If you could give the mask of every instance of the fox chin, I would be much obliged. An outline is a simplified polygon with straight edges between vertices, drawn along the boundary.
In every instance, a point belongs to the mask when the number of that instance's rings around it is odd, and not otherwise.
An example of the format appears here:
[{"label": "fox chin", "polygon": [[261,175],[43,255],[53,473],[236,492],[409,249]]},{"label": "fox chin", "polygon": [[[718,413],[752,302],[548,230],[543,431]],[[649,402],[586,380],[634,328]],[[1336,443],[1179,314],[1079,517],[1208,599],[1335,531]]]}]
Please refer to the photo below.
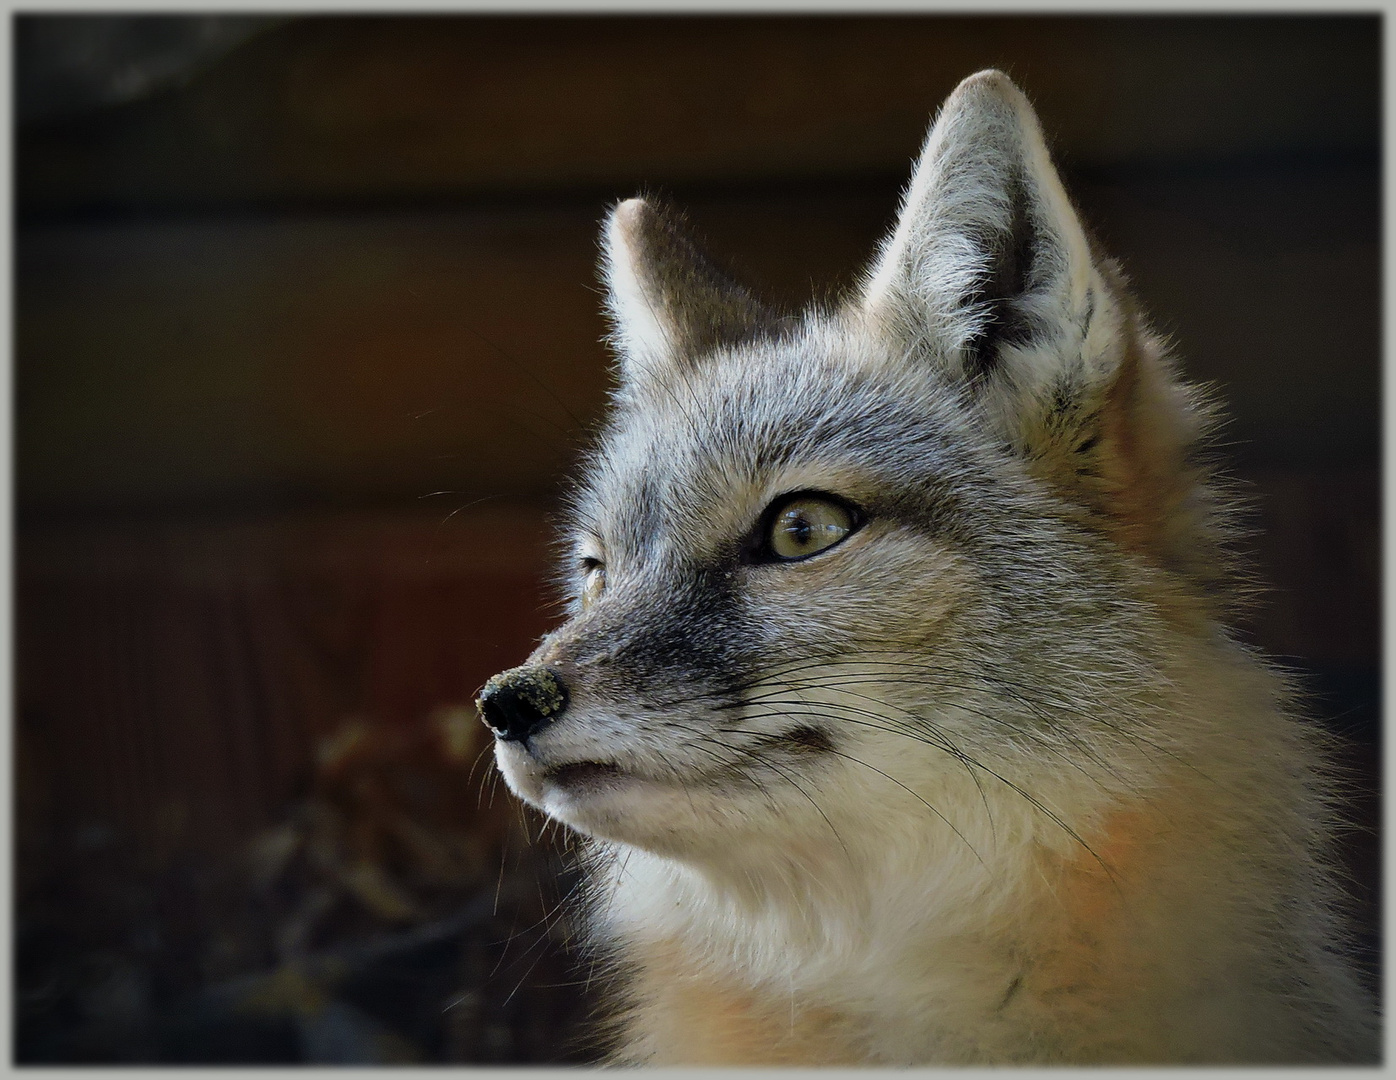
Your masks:
[{"label": "fox chin", "polygon": [[514,794],[583,837],[588,945],[611,971],[611,1060],[639,1064],[1374,1064],[1380,1052],[1376,1008],[1352,961],[1331,842],[1340,817],[1327,739],[1297,711],[1285,679],[1228,630],[1241,575],[1233,554],[1235,504],[1208,451],[1218,408],[1184,378],[1071,207],[1028,99],[1000,71],[966,78],[936,115],[892,230],[850,296],[794,314],[773,310],[702,255],[677,211],[647,198],[620,202],[603,227],[603,271],[619,377],[608,421],[582,471],[566,522],[569,614],[524,663],[487,683],[478,706],[495,735],[497,765]]}]

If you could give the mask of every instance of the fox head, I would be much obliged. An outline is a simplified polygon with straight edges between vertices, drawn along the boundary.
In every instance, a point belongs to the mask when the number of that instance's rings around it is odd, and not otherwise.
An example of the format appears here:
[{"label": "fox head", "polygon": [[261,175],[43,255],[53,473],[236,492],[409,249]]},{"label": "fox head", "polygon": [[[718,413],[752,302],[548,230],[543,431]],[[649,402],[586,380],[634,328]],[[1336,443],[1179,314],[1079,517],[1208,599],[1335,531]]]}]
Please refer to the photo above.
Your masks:
[{"label": "fox head", "polygon": [[620,379],[611,416],[576,495],[570,518],[570,614],[522,666],[493,679],[480,698],[504,778],[521,798],[580,831],[710,870],[782,866],[907,843],[943,846],[947,858],[977,859],[1002,803],[1066,827],[1072,790],[1107,790],[1169,740],[1154,711],[1164,627],[1207,619],[1215,582],[1217,522],[1193,452],[1208,412],[1177,378],[1121,286],[1119,272],[1095,253],[1052,165],[1037,119],[1023,94],[999,71],[984,71],[960,84],[935,119],[894,226],[859,288],[838,306],[792,318],[771,310],[701,256],[677,213],[645,199],[623,201],[605,223],[603,264]]}]

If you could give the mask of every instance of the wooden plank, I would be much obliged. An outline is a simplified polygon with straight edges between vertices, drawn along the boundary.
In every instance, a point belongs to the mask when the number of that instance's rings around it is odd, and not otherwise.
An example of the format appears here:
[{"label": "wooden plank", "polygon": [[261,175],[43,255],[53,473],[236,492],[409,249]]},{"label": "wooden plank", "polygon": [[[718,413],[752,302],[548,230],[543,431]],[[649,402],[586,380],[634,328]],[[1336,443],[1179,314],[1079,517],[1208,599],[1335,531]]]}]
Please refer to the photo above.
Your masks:
[{"label": "wooden plank", "polygon": [[181,89],[75,121],[36,126],[20,133],[17,182],[22,209],[53,211],[88,206],[156,206],[314,200],[392,200],[593,188],[622,195],[641,184],[745,183],[808,177],[900,175],[936,106],[960,78],[987,65],[1007,68],[1036,101],[1062,155],[1077,165],[1361,154],[1374,161],[1379,143],[1380,25],[1376,16],[1158,16],[472,17],[315,17],[292,20],[255,39]]},{"label": "wooden plank", "polygon": [[584,212],[232,220],[122,224],[50,232],[21,239],[17,360],[21,488],[25,502],[116,506],[218,500],[262,505],[441,494],[443,511],[480,496],[544,491],[565,467],[577,421],[600,408],[606,367],[594,277],[594,207]]}]

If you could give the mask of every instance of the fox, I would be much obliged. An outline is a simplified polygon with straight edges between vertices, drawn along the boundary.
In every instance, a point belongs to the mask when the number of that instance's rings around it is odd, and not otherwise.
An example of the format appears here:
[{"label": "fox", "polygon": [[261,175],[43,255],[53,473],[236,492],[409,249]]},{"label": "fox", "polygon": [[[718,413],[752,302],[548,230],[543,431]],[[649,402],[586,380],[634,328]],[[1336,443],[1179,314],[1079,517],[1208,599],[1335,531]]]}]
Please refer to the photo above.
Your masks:
[{"label": "fox", "polygon": [[602,270],[617,378],[608,413],[567,507],[562,545],[567,617],[522,664],[490,679],[476,701],[509,790],[575,835],[586,877],[582,919],[591,956],[609,972],[608,1061],[633,1065],[1376,1064],[1381,1043],[1376,998],[1354,960],[1333,844],[1344,819],[1330,737],[1305,719],[1290,681],[1232,628],[1249,579],[1236,551],[1238,505],[1215,455],[1215,393],[1190,383],[1072,207],[1029,99],[1003,72],[988,69],[963,80],[935,115],[891,231],[849,294],[792,315],[766,305],[704,254],[681,213],[649,195],[615,204],[603,225]]}]

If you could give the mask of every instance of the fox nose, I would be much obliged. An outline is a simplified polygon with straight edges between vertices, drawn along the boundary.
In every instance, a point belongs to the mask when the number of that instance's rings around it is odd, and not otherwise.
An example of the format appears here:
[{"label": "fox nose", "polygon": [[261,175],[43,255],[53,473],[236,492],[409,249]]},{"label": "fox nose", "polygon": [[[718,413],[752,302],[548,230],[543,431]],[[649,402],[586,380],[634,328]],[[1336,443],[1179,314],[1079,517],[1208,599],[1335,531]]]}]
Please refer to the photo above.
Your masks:
[{"label": "fox nose", "polygon": [[505,741],[523,741],[554,721],[566,707],[568,699],[566,687],[557,673],[541,665],[526,664],[495,675],[484,686],[476,703],[477,710],[498,739]]}]

